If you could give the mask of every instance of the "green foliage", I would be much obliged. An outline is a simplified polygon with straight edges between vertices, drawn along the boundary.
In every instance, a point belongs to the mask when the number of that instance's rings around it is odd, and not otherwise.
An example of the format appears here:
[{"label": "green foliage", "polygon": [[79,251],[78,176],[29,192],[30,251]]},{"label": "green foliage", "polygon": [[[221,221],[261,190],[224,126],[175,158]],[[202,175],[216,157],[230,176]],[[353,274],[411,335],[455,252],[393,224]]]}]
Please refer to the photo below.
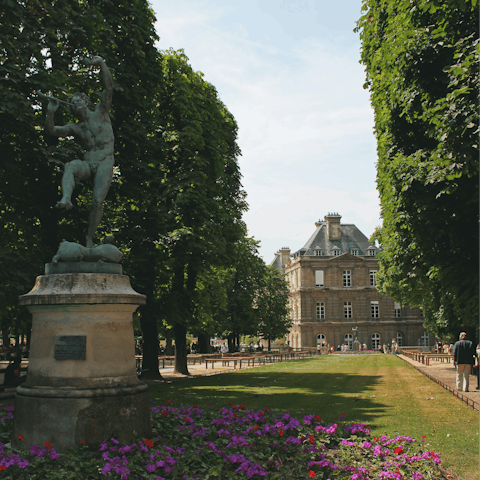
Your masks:
[{"label": "green foliage", "polygon": [[235,338],[239,335],[257,335],[259,330],[259,318],[256,306],[256,300],[266,276],[266,265],[259,256],[258,249],[259,242],[247,237],[243,237],[233,245],[233,251],[232,278],[227,293],[227,305],[225,310],[222,314],[222,320],[218,334],[223,337]]},{"label": "green foliage", "polygon": [[394,2],[383,0],[363,0],[363,15],[358,23],[362,46],[361,62],[366,66],[367,82],[375,115],[375,131],[378,157],[377,184],[380,195],[383,226],[375,235],[382,247],[378,277],[378,290],[405,304],[422,306],[426,314],[426,325],[432,333],[444,334],[465,326],[477,324],[478,314],[478,56],[479,46],[476,1],[451,0],[447,2],[421,0]]},{"label": "green foliage", "polygon": [[[112,123],[116,138],[116,162],[120,165],[104,208],[103,233],[115,231],[112,196],[120,195],[119,171],[129,171],[129,165],[138,165],[146,146],[137,144],[152,108],[146,108],[153,85],[161,78],[154,67],[158,53],[152,44],[157,39],[153,25],[154,17],[146,1],[140,0],[114,2],[110,0],[84,3],[76,0],[44,1],[28,0],[23,2],[11,0],[0,2],[2,25],[0,36],[0,94],[2,101],[0,108],[0,148],[3,154],[0,169],[0,229],[0,267],[9,274],[2,276],[0,292],[0,317],[12,310],[18,319],[27,312],[16,307],[18,295],[29,291],[36,276],[42,273],[44,264],[52,259],[62,238],[83,243],[90,210],[91,188],[78,182],[72,200],[75,207],[66,214],[53,207],[58,199],[62,163],[82,157],[80,149],[71,139],[57,139],[44,134],[43,129],[46,104],[42,105],[35,91],[51,92],[64,101],[76,91],[84,91],[96,104],[98,97],[97,92],[103,90],[100,76],[85,65],[84,58],[94,54],[103,56],[114,77],[115,87],[112,114]],[[69,110],[61,106],[56,115],[56,124],[61,125],[74,121]],[[125,187],[120,194],[132,196]]]},{"label": "green foliage", "polygon": [[259,324],[259,332],[268,342],[270,348],[270,341],[283,337],[287,334],[292,324],[289,314],[288,302],[289,298],[289,290],[287,282],[284,279],[282,274],[273,266],[268,266],[257,295],[257,304]]}]

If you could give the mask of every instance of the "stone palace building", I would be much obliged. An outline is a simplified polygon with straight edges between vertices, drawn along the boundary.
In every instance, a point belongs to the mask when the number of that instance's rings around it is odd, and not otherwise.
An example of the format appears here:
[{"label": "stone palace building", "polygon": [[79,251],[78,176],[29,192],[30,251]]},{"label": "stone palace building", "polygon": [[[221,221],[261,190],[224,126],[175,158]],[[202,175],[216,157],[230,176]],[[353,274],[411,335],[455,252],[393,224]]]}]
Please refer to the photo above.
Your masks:
[{"label": "stone palace building", "polygon": [[340,223],[341,217],[338,213],[329,213],[323,220],[315,223],[316,229],[304,247],[292,254],[287,246],[279,250],[271,264],[283,272],[290,286],[290,305],[293,324],[287,339],[292,348],[302,348],[333,345],[347,344],[351,350],[356,336],[361,344],[366,344],[368,349],[375,349],[384,344],[388,344],[395,338],[399,346],[432,345],[435,339],[425,331],[421,309],[417,307],[404,307],[376,291],[377,255],[379,251],[355,225]]}]

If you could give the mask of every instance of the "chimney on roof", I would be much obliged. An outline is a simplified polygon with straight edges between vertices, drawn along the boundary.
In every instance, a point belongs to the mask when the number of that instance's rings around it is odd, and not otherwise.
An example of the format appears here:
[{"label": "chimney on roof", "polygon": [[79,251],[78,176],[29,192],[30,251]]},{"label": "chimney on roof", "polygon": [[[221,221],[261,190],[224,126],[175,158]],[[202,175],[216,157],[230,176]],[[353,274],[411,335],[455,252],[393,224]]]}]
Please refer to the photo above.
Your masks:
[{"label": "chimney on roof", "polygon": [[327,232],[329,240],[341,240],[341,233],[340,224],[341,216],[337,213],[330,213],[324,217],[327,224]]},{"label": "chimney on roof", "polygon": [[282,266],[286,266],[288,263],[290,259],[290,248],[288,247],[282,247],[279,251],[278,253],[280,254],[280,261]]}]

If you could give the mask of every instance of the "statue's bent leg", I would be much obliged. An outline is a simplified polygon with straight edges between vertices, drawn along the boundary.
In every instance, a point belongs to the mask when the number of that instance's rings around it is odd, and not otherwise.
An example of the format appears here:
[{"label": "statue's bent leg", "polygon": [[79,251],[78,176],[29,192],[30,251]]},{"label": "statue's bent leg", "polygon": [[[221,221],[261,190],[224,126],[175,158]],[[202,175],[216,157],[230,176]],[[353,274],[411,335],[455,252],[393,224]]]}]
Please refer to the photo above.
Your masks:
[{"label": "statue's bent leg", "polygon": [[76,159],[66,164],[62,180],[62,199],[55,205],[58,208],[72,209],[71,197],[75,184],[75,177],[83,180],[90,178],[90,167],[86,162]]},{"label": "statue's bent leg", "polygon": [[101,221],[103,214],[103,204],[111,183],[113,172],[113,162],[105,160],[99,164],[95,175],[92,199],[92,210],[90,215],[88,233],[87,231],[86,244],[87,248],[93,248],[93,237],[97,228]]}]

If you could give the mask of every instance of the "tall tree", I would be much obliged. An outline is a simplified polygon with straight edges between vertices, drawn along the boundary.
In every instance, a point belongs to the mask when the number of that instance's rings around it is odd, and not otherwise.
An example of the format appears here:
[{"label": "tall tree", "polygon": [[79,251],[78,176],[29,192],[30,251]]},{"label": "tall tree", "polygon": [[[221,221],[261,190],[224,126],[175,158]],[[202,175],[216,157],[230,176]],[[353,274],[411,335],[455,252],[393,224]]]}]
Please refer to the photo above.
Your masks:
[{"label": "tall tree", "polygon": [[426,325],[432,333],[440,335],[478,322],[478,98],[479,86],[478,63],[478,23],[477,0],[403,0],[396,2],[384,0],[364,0],[362,9],[364,13],[358,24],[362,45],[361,59],[366,68],[367,79],[365,87],[370,89],[375,116],[375,133],[377,140],[377,184],[381,201],[382,226],[375,236],[382,246],[378,279],[378,289],[405,304],[422,306],[426,316]]},{"label": "tall tree", "polygon": [[168,289],[163,292],[166,320],[173,328],[176,355],[175,371],[184,374],[188,373],[186,358],[186,335],[188,328],[196,324],[195,306],[198,293],[197,284],[202,273],[214,266],[229,266],[232,256],[231,246],[243,235],[242,213],[246,208],[237,158],[240,153],[237,143],[237,125],[232,115],[219,99],[215,88],[202,78],[202,74],[194,71],[183,51],[170,50],[163,53],[165,88],[159,100],[159,108],[163,121],[160,133],[165,143],[164,152],[165,163],[164,202],[167,211],[166,218],[169,233],[162,243],[168,251],[171,277]]},{"label": "tall tree", "polygon": [[232,351],[235,343],[239,343],[240,335],[257,335],[259,319],[256,304],[258,293],[266,276],[266,267],[264,262],[260,257],[258,251],[259,242],[245,236],[233,245],[232,249],[234,254],[232,266],[232,281],[228,284],[226,310],[222,314],[222,327],[218,334],[229,339],[229,347]]},{"label": "tall tree", "polygon": [[292,324],[288,304],[290,293],[287,282],[285,280],[282,273],[272,266],[266,266],[265,271],[260,288],[257,293],[257,300],[256,298],[258,321],[258,332],[262,337],[268,341],[268,349],[270,352],[271,346],[271,341],[281,337],[287,334]]}]

